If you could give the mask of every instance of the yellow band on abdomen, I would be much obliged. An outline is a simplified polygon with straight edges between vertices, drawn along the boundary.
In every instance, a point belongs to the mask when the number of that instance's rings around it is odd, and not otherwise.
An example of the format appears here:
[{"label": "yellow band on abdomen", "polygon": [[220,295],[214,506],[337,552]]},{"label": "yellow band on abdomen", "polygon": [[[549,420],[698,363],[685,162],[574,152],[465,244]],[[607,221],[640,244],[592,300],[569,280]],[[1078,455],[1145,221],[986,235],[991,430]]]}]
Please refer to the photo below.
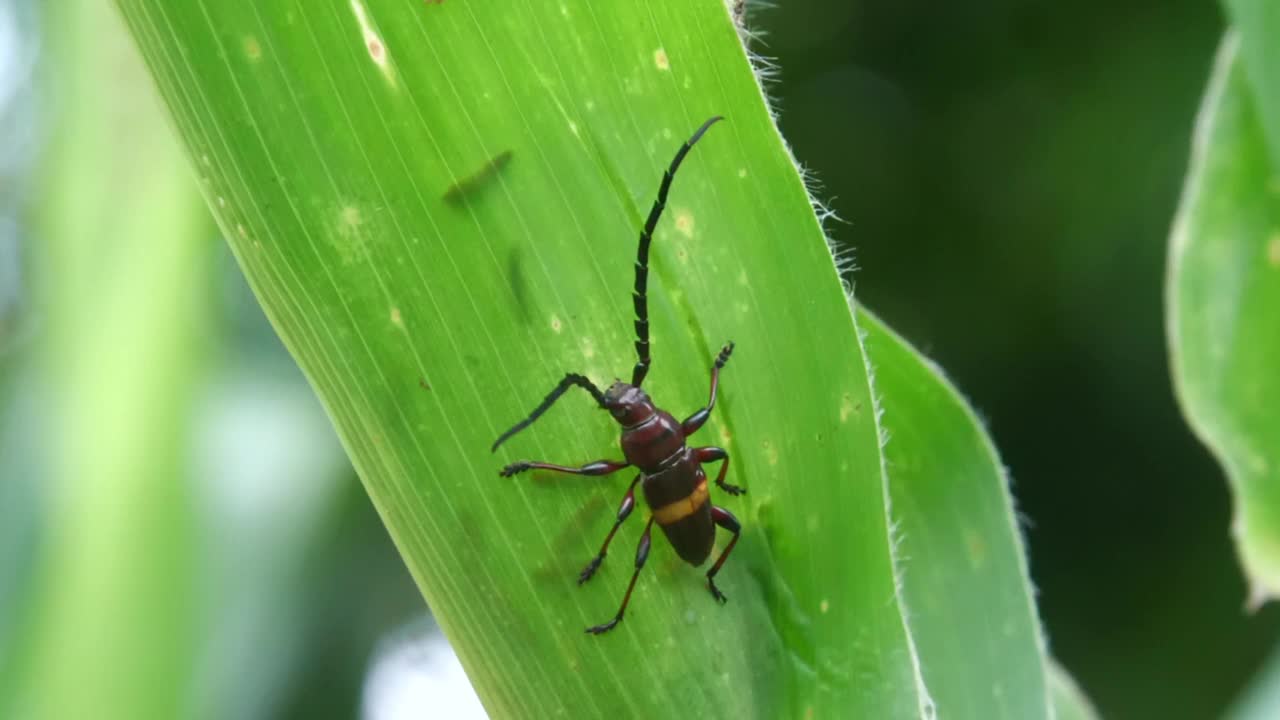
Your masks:
[{"label": "yellow band on abdomen", "polygon": [[671,525],[697,512],[708,499],[708,493],[707,482],[705,477],[695,488],[690,495],[667,504],[654,510],[652,514],[654,520],[661,525]]}]

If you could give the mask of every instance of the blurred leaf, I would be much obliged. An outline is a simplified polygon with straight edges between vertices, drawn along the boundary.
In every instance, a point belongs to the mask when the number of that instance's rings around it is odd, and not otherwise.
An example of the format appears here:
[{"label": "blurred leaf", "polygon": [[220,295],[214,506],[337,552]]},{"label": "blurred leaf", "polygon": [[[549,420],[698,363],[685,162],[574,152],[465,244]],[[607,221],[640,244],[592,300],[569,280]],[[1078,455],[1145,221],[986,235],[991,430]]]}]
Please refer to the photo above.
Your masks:
[{"label": "blurred leaf", "polygon": [[1251,587],[1250,602],[1256,605],[1280,593],[1280,418],[1275,409],[1280,403],[1280,334],[1275,331],[1280,305],[1280,177],[1269,163],[1263,133],[1233,34],[1222,45],[1197,126],[1190,171],[1171,239],[1167,293],[1169,331],[1175,386],[1190,424],[1223,464],[1237,499],[1233,531]]},{"label": "blurred leaf", "polygon": [[871,315],[862,310],[858,324],[867,332],[866,349],[875,364],[875,386],[885,414],[883,424],[890,439],[885,448],[892,512],[898,534],[903,588],[918,651],[928,661],[923,668],[925,680],[937,704],[940,718],[1030,718],[1043,714],[1047,701],[1043,644],[1002,464],[976,416],[939,371]]},{"label": "blurred leaf", "polygon": [[1064,669],[1055,662],[1051,662],[1049,666],[1048,681],[1056,720],[1096,720],[1099,716],[1092,704]]},{"label": "blurred leaf", "polygon": [[193,662],[195,604],[192,499],[180,472],[187,448],[187,422],[193,382],[201,362],[199,341],[206,305],[207,218],[138,57],[111,5],[97,0],[48,4],[49,58],[56,121],[38,210],[40,286],[47,314],[42,381],[52,416],[48,448],[53,473],[35,594],[24,640],[21,680],[14,698],[15,717],[178,718],[186,709]]},{"label": "blurred leaf", "polygon": [[1280,715],[1280,646],[1278,646],[1255,675],[1239,698],[1225,715],[1226,720],[1272,720]]},{"label": "blurred leaf", "polygon": [[[777,135],[722,1],[587,4],[350,1],[346,6],[197,4],[186,9],[157,0],[119,0],[204,179],[203,189],[262,304],[323,400],[372,498],[490,713],[496,716],[729,716],[904,717],[932,715],[921,673],[964,672],[966,680],[941,682],[935,700],[958,716],[991,717],[963,683],[1009,677],[1010,718],[1048,715],[1035,623],[1003,483],[989,448],[963,408],[922,364],[904,373],[926,396],[900,420],[918,438],[890,451],[907,462],[938,452],[925,473],[952,472],[929,412],[947,410],[959,463],[970,465],[981,518],[948,524],[945,532],[971,530],[996,582],[963,637],[1012,652],[977,670],[939,650],[946,621],[930,618],[914,639],[898,591],[880,429],[856,327],[799,176]],[[585,637],[581,629],[612,617],[627,581],[639,520],[624,529],[597,578],[581,589],[573,581],[607,531],[628,478],[496,477],[497,468],[520,457],[572,463],[616,454],[617,428],[576,393],[495,456],[487,448],[500,432],[531,409],[567,370],[604,382],[631,367],[631,268],[639,226],[672,153],[697,125],[714,113],[728,116],[685,161],[655,241],[649,285],[656,361],[647,388],[677,413],[705,403],[709,365],[721,342],[738,340],[712,421],[700,436],[733,453],[731,481],[751,488],[745,499],[719,498],[745,521],[744,539],[720,579],[732,602],[716,606],[698,572],[682,565],[660,536],[625,622],[607,637]],[[956,581],[968,603],[982,594],[972,560]],[[952,582],[943,572],[910,566],[931,593]],[[891,381],[881,388],[889,404],[917,392]],[[908,512],[952,512],[927,496]],[[926,563],[951,561],[925,542]],[[938,657],[917,653],[916,639]]]},{"label": "blurred leaf", "polygon": [[1273,168],[1280,168],[1280,41],[1280,4],[1272,0],[1224,0],[1239,43],[1239,60],[1243,64],[1253,110],[1257,115],[1264,142],[1269,150]]}]

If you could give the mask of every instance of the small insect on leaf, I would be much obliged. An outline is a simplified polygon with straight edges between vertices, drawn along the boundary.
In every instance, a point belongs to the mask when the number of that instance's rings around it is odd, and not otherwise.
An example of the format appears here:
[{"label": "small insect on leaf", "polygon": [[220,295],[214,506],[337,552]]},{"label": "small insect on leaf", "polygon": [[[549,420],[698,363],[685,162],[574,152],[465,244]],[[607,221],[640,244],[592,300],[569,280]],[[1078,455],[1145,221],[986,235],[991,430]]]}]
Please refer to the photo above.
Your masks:
[{"label": "small insect on leaf", "polygon": [[621,622],[650,549],[652,524],[657,523],[682,559],[695,566],[705,563],[712,551],[717,526],[733,533],[733,537],[706,574],[709,592],[718,603],[727,601],[714,579],[738,540],[742,527],[731,512],[710,502],[704,463],[721,462],[715,483],[722,491],[737,496],[746,490],[724,483],[730,461],[727,451],[719,447],[689,447],[686,440],[704,425],[715,405],[719,375],[735,347],[732,342],[726,344],[712,363],[709,399],[706,405],[681,422],[657,407],[641,387],[651,365],[647,294],[648,260],[652,236],[661,217],[674,176],[690,149],[720,117],[711,117],[679,149],[660,183],[657,197],[640,234],[633,291],[637,360],[630,383],[617,381],[603,392],[586,376],[569,372],[529,415],[499,436],[493,445],[493,451],[511,437],[533,423],[573,386],[582,388],[621,425],[624,460],[597,460],[576,468],[536,461],[520,461],[506,465],[498,474],[506,478],[534,469],[589,476],[605,475],[633,466],[639,470],[623,497],[614,524],[599,551],[578,575],[579,585],[590,579],[604,560],[610,541],[635,507],[635,488],[639,485],[651,514],[640,539],[635,559],[635,568],[618,612],[610,621],[586,629],[589,634],[603,634]]}]

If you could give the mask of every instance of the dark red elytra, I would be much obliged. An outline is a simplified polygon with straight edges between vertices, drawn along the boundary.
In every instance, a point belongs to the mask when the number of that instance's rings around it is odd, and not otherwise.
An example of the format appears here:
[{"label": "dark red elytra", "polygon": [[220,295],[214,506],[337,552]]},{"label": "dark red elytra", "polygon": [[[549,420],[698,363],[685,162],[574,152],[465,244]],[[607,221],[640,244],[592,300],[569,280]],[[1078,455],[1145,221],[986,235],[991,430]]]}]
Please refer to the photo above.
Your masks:
[{"label": "dark red elytra", "polygon": [[503,442],[535,421],[570,387],[577,386],[589,392],[601,408],[607,409],[622,428],[620,444],[626,460],[599,460],[576,468],[542,462],[522,461],[504,466],[499,475],[509,477],[526,470],[539,469],[588,476],[606,475],[633,465],[640,471],[629,487],[618,510],[617,517],[600,550],[579,574],[579,584],[591,578],[605,557],[614,534],[635,508],[635,486],[639,484],[651,513],[640,540],[633,573],[617,615],[610,621],[587,629],[587,633],[600,634],[612,629],[622,620],[637,579],[650,551],[650,529],[656,521],[682,559],[695,566],[705,563],[713,548],[716,525],[734,534],[730,542],[706,574],[708,587],[717,602],[727,601],[713,580],[740,537],[741,525],[729,511],[710,503],[703,463],[722,461],[715,483],[720,489],[737,496],[746,490],[724,483],[729,463],[728,452],[718,447],[690,448],[685,440],[705,424],[716,401],[719,374],[735,346],[729,342],[715,359],[711,372],[710,396],[707,405],[681,422],[656,406],[641,387],[650,365],[647,295],[648,256],[653,233],[665,207],[673,177],[688,152],[712,124],[722,118],[711,117],[680,147],[661,181],[656,200],[641,232],[635,265],[634,300],[637,360],[630,383],[616,381],[604,393],[585,376],[569,372],[529,416],[502,434],[491,447],[495,451]]}]

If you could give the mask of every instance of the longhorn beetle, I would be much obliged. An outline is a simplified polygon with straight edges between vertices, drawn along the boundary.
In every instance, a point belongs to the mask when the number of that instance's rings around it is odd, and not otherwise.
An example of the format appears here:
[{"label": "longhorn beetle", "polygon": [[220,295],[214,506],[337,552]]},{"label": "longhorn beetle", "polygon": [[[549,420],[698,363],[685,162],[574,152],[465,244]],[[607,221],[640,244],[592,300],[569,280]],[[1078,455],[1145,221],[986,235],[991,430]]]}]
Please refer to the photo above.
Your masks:
[{"label": "longhorn beetle", "polygon": [[714,545],[715,525],[734,533],[732,539],[706,574],[709,591],[719,603],[727,600],[713,580],[737,542],[741,529],[739,521],[727,510],[709,503],[706,475],[701,464],[722,460],[715,485],[734,496],[746,490],[724,483],[730,455],[720,447],[689,448],[685,440],[705,424],[715,404],[719,374],[735,346],[728,342],[715,358],[711,372],[710,395],[707,405],[679,423],[669,412],[658,409],[641,387],[650,366],[649,327],[647,296],[648,258],[652,235],[664,209],[674,175],[690,149],[721,116],[711,117],[680,147],[662,179],[658,193],[640,235],[636,261],[633,300],[635,316],[637,362],[630,383],[615,381],[604,393],[585,376],[569,372],[527,418],[515,424],[494,442],[492,450],[539,418],[572,386],[588,391],[601,409],[607,409],[622,427],[620,444],[626,460],[599,460],[576,468],[542,462],[522,461],[507,465],[498,473],[505,478],[533,468],[580,475],[601,476],[635,465],[640,472],[630,485],[620,505],[615,522],[598,553],[579,574],[579,585],[591,578],[605,557],[610,541],[635,507],[634,491],[638,483],[652,512],[639,542],[632,576],[617,615],[611,621],[588,628],[586,632],[597,635],[609,631],[622,620],[639,574],[649,556],[651,527],[656,521],[683,560],[697,567],[707,560]]}]

